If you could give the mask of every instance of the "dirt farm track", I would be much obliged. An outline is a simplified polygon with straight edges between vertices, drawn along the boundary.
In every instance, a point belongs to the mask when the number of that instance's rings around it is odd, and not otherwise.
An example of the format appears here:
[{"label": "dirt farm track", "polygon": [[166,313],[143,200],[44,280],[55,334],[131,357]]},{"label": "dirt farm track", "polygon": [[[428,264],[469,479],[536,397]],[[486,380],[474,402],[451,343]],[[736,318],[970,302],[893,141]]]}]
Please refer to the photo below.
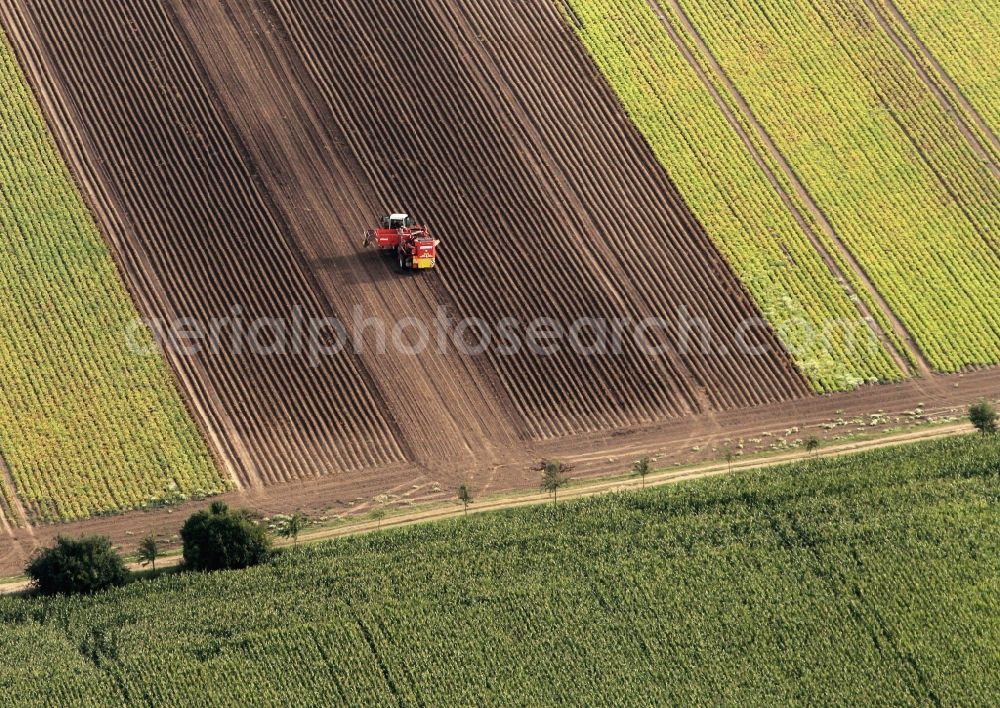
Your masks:
[{"label": "dirt farm track", "polygon": [[[451,321],[474,316],[494,325],[505,319],[645,318],[682,311],[712,323],[717,354],[689,353],[650,358],[628,341],[622,353],[603,357],[465,354],[431,348],[419,358],[369,347],[311,362],[305,353],[277,357],[230,351],[169,357],[191,409],[220,463],[239,483],[231,498],[267,510],[325,508],[383,494],[423,499],[447,496],[458,479],[495,492],[531,483],[528,465],[543,456],[573,458],[583,475],[605,472],[611,458],[831,419],[837,410],[902,412],[920,402],[945,410],[980,395],[1000,396],[996,371],[920,380],[833,397],[816,398],[769,331],[752,333],[770,356],[744,355],[732,332],[758,312],[549,0],[130,0],[0,0],[0,19],[143,315],[162,319],[289,318],[296,309],[305,317],[416,319],[432,329],[440,307]],[[360,250],[361,235],[377,214],[411,209],[444,240],[440,270],[420,277],[399,276],[379,255]],[[18,546],[0,561],[1,571],[54,529],[17,530]],[[106,532],[127,543],[128,522],[100,519],[73,526]],[[161,512],[131,515],[136,528],[169,527],[173,519]]]}]

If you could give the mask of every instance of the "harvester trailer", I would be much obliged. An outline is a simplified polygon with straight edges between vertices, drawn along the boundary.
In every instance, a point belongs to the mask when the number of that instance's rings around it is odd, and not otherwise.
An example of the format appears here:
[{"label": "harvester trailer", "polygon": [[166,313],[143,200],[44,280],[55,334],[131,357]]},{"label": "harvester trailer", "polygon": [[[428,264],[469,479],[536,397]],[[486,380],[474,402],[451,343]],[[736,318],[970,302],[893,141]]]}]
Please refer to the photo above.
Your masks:
[{"label": "harvester trailer", "polygon": [[432,236],[428,227],[419,224],[407,214],[395,213],[381,218],[379,227],[367,231],[364,240],[364,247],[373,246],[381,252],[393,252],[397,260],[400,270],[419,270],[430,269],[436,266],[437,251],[440,241]]}]

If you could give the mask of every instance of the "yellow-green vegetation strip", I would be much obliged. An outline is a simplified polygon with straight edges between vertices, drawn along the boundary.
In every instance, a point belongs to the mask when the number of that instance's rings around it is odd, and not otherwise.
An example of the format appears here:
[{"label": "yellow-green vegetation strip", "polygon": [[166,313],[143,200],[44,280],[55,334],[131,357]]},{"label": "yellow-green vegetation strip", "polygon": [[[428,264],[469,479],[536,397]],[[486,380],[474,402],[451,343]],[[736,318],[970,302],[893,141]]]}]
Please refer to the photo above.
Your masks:
[{"label": "yellow-green vegetation strip", "polygon": [[850,389],[866,381],[899,379],[901,372],[864,322],[847,289],[832,273],[726,119],[692,67],[687,62],[645,0],[565,0],[576,16],[568,18],[632,118],[702,224],[732,265],[815,389],[821,392]]},{"label": "yellow-green vegetation strip", "polygon": [[[0,36],[0,273],[0,449],[10,468],[20,499],[36,521],[72,520],[132,508],[182,495],[217,493],[227,488],[187,412],[163,360],[157,356],[139,356],[129,351],[126,333],[138,318],[105,245],[53,144],[37,106],[5,38]],[[144,329],[133,336],[141,346],[151,345]]]},{"label": "yellow-green vegetation strip", "polygon": [[872,295],[866,285],[816,218],[808,205],[804,204],[782,166],[773,158],[769,149],[760,138],[751,121],[738,104],[720,76],[715,71],[694,40],[685,30],[675,14],[664,12],[662,17],[673,25],[675,31],[729,107],[732,114],[739,122],[754,145],[760,158],[767,164],[769,169],[825,251],[836,265],[840,274],[850,287],[850,295],[864,304],[878,328],[886,337],[893,348],[906,359],[909,366],[914,367],[918,365],[914,355],[897,333],[887,313]]},{"label": "yellow-green vegetation strip", "polygon": [[13,491],[4,476],[0,475],[0,512],[7,518],[8,522],[16,526],[20,526],[23,522],[16,509],[14,500]]},{"label": "yellow-green vegetation strip", "polygon": [[997,230],[1000,226],[1000,189],[931,93],[861,0],[777,0],[760,4],[751,0],[680,0],[683,7],[723,67],[835,229],[936,370],[948,371],[1000,361],[1000,258],[997,254]]},{"label": "yellow-green vegetation strip", "polygon": [[916,34],[961,90],[995,135],[1000,134],[1000,4],[993,0],[893,0]]}]

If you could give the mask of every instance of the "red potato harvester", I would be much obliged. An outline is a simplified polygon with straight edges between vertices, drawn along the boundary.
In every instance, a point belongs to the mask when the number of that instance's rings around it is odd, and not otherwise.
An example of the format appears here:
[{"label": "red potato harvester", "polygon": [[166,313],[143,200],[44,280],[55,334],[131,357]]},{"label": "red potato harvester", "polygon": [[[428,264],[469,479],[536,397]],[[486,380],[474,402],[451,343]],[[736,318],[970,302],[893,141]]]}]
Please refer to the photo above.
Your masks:
[{"label": "red potato harvester", "polygon": [[417,224],[415,220],[407,214],[398,213],[382,217],[379,227],[365,232],[364,247],[374,246],[377,250],[384,252],[391,251],[395,253],[400,270],[421,270],[434,268],[436,264],[437,252],[440,241],[432,236],[428,227]]}]

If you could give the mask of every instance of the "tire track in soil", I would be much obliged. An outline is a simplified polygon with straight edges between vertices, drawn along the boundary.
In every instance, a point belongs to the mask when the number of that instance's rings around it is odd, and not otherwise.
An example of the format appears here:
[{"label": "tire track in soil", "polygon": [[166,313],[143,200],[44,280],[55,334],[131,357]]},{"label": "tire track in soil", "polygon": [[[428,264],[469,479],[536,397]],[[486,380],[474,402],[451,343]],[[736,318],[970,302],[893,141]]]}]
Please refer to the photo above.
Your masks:
[{"label": "tire track in soil", "polygon": [[[593,398],[581,381],[594,380],[576,357],[559,357],[558,366],[546,365],[542,358],[529,359],[531,365],[517,366],[516,356],[493,360],[498,368],[503,368],[512,397],[528,400],[526,415],[530,421],[538,418],[532,409],[541,408],[546,423],[560,426],[555,434],[562,435],[581,429],[590,429],[623,422],[598,419],[593,409]],[[466,214],[488,214],[495,213],[486,199],[498,197],[502,185],[509,185],[523,175],[515,168],[516,160],[504,155],[496,156],[495,146],[481,143],[461,153],[495,158],[491,160],[483,159],[476,165],[477,169],[455,183],[454,171],[467,170],[469,166],[453,161],[439,168],[433,164],[442,150],[439,136],[429,134],[418,144],[413,144],[411,135],[401,135],[404,146],[391,151],[414,163],[418,161],[410,156],[422,153],[420,162],[434,170],[434,176],[416,176],[406,187],[420,196],[402,198],[387,196],[383,201],[426,204],[435,202],[447,205],[456,193],[461,195],[462,185],[473,185],[481,193],[477,204],[465,210]],[[508,272],[490,276],[483,271],[497,264],[475,259],[461,276],[461,287],[449,290],[459,302],[490,303],[499,293],[509,289],[522,293],[519,305],[545,303],[541,308],[530,310],[508,310],[505,314],[519,317],[525,321],[539,316],[554,315],[565,321],[571,321],[586,311],[575,307],[574,302],[579,298],[589,307],[599,293],[589,282],[578,298],[552,299],[551,292],[539,291],[533,274],[523,273],[512,283]],[[328,101],[332,109],[340,104],[367,103],[365,112],[355,118],[368,124],[344,129],[345,134],[353,137],[367,129],[399,132],[399,123],[371,125],[370,116],[378,116],[384,111],[377,96],[370,95],[333,97]],[[527,213],[516,203],[525,196],[547,192],[544,185],[531,182],[530,186],[514,186],[503,193],[511,207],[500,210],[508,216],[518,216],[525,220],[523,226],[515,230],[519,235],[537,230],[532,213]],[[374,182],[384,181],[385,175],[376,171],[393,157],[385,155],[384,145],[400,145],[388,137],[375,141],[375,150],[361,156],[360,161],[371,169]],[[412,85],[414,76],[410,75],[389,81],[380,75],[358,78],[353,85],[367,86],[380,80],[386,85]],[[458,99],[441,110],[437,127],[448,129],[447,118],[469,101]],[[482,224],[471,222],[458,229],[445,229],[446,241],[455,246],[455,234],[463,232],[473,233],[484,229]],[[462,267],[457,257],[462,252],[449,248],[447,261],[442,271],[442,281],[451,268]],[[449,68],[417,69],[415,73],[423,75],[445,75],[462,69]],[[481,292],[473,299],[467,293],[482,281],[489,284],[491,280],[499,287]],[[448,55],[446,40],[437,39],[437,44],[428,54],[434,56]],[[394,16],[388,16],[379,20],[380,26],[391,25],[413,20]],[[435,27],[429,25],[416,31],[425,41],[434,36]],[[431,181],[436,185],[452,183],[445,193],[429,194]],[[571,263],[575,273],[570,282],[575,284],[585,279],[577,264]],[[621,367],[611,372],[615,376],[627,375],[636,365],[630,361],[629,367]],[[434,94],[435,86],[424,90],[414,90],[426,100]],[[466,316],[490,316],[480,309],[466,310],[462,314]],[[515,384],[527,376],[533,379],[531,386],[510,386],[511,379]],[[399,186],[389,186],[380,192],[388,195],[399,194]],[[412,127],[417,121],[410,116],[400,117],[400,122]],[[545,400],[547,395],[555,394],[561,398],[561,405]],[[621,386],[622,397],[634,391],[634,387]],[[491,114],[476,117],[477,122],[490,122]],[[495,178],[488,181],[483,179],[481,172],[490,172]],[[374,28],[355,30],[354,34],[373,33]],[[619,408],[626,409],[642,404],[626,402]],[[435,224],[442,224],[444,220],[440,215],[433,218]],[[536,201],[530,205],[536,208],[545,208]],[[341,67],[344,74],[352,70],[349,66]],[[539,434],[543,437],[553,434],[544,430]],[[650,382],[651,391],[661,387]],[[389,95],[392,88],[386,88],[382,95]],[[550,382],[556,382],[561,386],[555,389]],[[455,137],[459,150],[463,144]],[[474,79],[467,79],[470,86],[475,83]],[[371,21],[371,17],[363,16],[362,20]],[[398,174],[390,177],[406,177]],[[322,77],[317,83],[324,84]],[[496,133],[503,132],[499,126]]]},{"label": "tire track in soil", "polygon": [[[1000,140],[967,98],[962,90],[929,49],[893,0],[864,0],[886,31],[910,62],[913,67],[932,91],[944,109],[956,122],[973,149],[984,158],[994,176],[1000,179],[1000,170],[996,163],[996,158],[1000,153]],[[988,151],[966,124],[961,112],[974,121],[980,133],[989,142],[992,152]],[[909,41],[908,46],[894,29],[884,24],[887,20],[882,9],[889,12],[897,27],[905,33]],[[916,47],[923,62],[918,61],[911,50],[911,46]],[[934,73],[933,78],[924,66],[930,66]],[[957,105],[962,112],[954,110]],[[941,89],[946,86],[947,94]]]},{"label": "tire track in soil", "polygon": [[[4,456],[0,455],[0,483],[5,484],[12,497],[8,500],[0,494],[0,539],[0,567],[12,568],[21,570],[37,543],[35,533],[28,516],[17,494],[17,489]],[[13,505],[12,510],[7,504]],[[18,518],[13,518],[15,514]]]},{"label": "tire track in soil", "polygon": [[[759,121],[742,94],[729,77],[683,8],[678,0],[648,0],[651,7],[678,48],[709,90],[714,100],[747,146],[794,217],[833,272],[840,273],[840,267],[827,248],[810,228],[773,173],[764,163],[749,137],[704,70],[664,14],[659,2],[666,2],[717,78],[767,151],[773,163],[779,167],[794,190],[800,204],[804,205],[824,234],[888,320],[899,341],[903,343],[922,377],[933,375],[933,369],[905,326],[885,300],[854,255],[842,240]],[[910,364],[876,325],[871,324],[883,345],[903,372],[911,371]],[[872,323],[871,312],[864,303],[857,299],[856,304],[868,322]],[[843,282],[848,283],[848,279],[840,275]]]},{"label": "tire track in soil", "polygon": [[[244,137],[269,191],[286,216],[305,259],[327,297],[338,302],[341,312],[360,307],[365,316],[391,323],[401,312],[417,319],[432,332],[439,297],[430,291],[425,278],[398,278],[375,253],[357,254],[358,239],[380,208],[374,197],[367,192],[334,146],[343,143],[343,137],[329,134],[326,120],[315,111],[311,98],[315,93],[267,7],[261,13],[243,3],[225,3],[177,8],[177,13],[221,99]],[[397,416],[404,419],[411,410],[420,411],[420,425],[404,426],[401,432],[412,460],[426,467],[434,467],[440,459],[452,464],[471,464],[479,450],[498,455],[518,439],[508,415],[499,405],[476,394],[485,387],[464,358],[431,348],[417,358],[389,348],[377,353],[366,347],[360,358],[368,370],[378,372],[373,384]]]},{"label": "tire track in soil", "polygon": [[[9,491],[12,499],[0,498],[0,522],[8,534],[14,538],[14,527],[25,530],[29,535],[34,536],[29,516],[17,494],[17,487],[5,458],[0,454],[0,479]],[[7,503],[13,504],[13,508],[7,509]],[[7,517],[10,511],[11,518]]]}]

